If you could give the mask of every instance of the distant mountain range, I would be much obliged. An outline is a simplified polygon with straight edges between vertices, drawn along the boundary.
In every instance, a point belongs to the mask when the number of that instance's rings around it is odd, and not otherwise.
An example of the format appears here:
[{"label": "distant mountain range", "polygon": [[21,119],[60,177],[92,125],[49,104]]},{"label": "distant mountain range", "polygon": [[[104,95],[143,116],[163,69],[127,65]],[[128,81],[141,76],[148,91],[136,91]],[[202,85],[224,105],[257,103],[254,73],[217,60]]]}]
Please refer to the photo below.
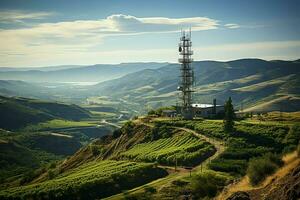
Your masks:
[{"label": "distant mountain range", "polygon": [[[205,61],[198,61],[193,63],[195,74],[195,87],[194,102],[211,103],[214,97],[219,104],[223,104],[230,95],[238,108],[248,108],[247,111],[269,111],[274,110],[293,111],[300,110],[300,61],[268,61],[257,59],[243,59],[227,62]],[[157,69],[148,69],[126,75],[118,79],[108,81],[92,86],[96,93],[105,96],[111,96],[116,99],[123,98],[127,101],[137,102],[142,105],[149,105],[153,107],[175,104],[178,99],[178,92],[176,91],[179,81],[179,64],[171,64]]]},{"label": "distant mountain range", "polygon": [[[28,83],[20,81],[0,81],[0,94],[12,96],[26,96],[40,98],[53,99],[77,103],[84,102],[87,98],[100,96],[123,105],[129,109],[134,109],[137,111],[144,111],[150,108],[176,104],[178,100],[178,94],[177,89],[180,79],[179,64],[157,63],[129,63],[127,64],[113,65],[109,66],[105,65],[99,65],[59,70],[48,72],[34,72],[30,71],[20,72],[0,72],[0,78],[11,73],[11,74],[4,79],[18,79],[36,81],[47,81],[52,82],[64,80],[65,81],[91,81],[108,80],[98,84],[89,86],[73,86],[66,84],[56,83],[53,85],[42,83]],[[194,101],[200,103],[211,103],[215,97],[218,104],[224,104],[225,100],[231,95],[236,108],[251,112],[252,111],[259,112],[276,110],[289,111],[300,111],[300,61],[282,61],[278,60],[274,61],[267,61],[259,59],[242,59],[227,62],[209,61],[197,61],[193,63],[195,74],[195,86]],[[25,78],[21,79],[26,73],[29,75]]]},{"label": "distant mountain range", "polygon": [[124,63],[112,65],[106,64],[99,64],[88,66],[78,66],[74,65],[66,66],[41,67],[39,68],[8,68],[6,67],[0,68],[0,79],[5,80],[18,80],[34,82],[100,82],[120,77],[129,73],[136,72],[145,69],[155,69],[163,66],[169,63],[160,63],[150,62],[148,63]]}]

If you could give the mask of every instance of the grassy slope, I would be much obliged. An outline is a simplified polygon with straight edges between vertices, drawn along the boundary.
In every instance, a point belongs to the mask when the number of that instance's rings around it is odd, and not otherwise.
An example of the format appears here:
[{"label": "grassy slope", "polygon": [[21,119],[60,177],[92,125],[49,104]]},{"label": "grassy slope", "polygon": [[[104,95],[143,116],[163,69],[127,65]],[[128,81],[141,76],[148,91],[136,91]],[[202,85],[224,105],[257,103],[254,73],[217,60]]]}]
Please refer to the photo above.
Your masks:
[{"label": "grassy slope", "polygon": [[[219,189],[230,183],[225,180],[230,180],[232,176],[239,177],[245,174],[245,169],[247,166],[247,161],[251,158],[267,152],[281,152],[284,147],[293,146],[296,141],[287,138],[294,138],[293,134],[290,131],[290,127],[294,125],[294,121],[288,124],[282,124],[275,121],[269,122],[265,122],[245,121],[237,124],[235,133],[231,133],[231,134],[223,132],[222,121],[218,120],[192,121],[178,121],[163,119],[156,119],[162,124],[166,124],[172,126],[186,127],[190,129],[193,129],[211,138],[221,139],[222,142],[218,145],[226,141],[227,148],[211,161],[207,163],[209,168],[218,171],[211,171],[204,167],[203,172],[202,173],[201,167],[195,168],[192,178],[189,178],[189,173],[180,172],[176,174],[173,174],[165,178],[157,180],[124,193],[107,198],[108,199],[122,199],[133,198],[137,199],[141,198],[156,199],[181,199],[185,193],[191,196],[207,195],[211,197],[208,191],[212,192],[213,191],[218,192],[209,184],[216,184]],[[203,180],[197,190],[193,189],[195,182],[194,178],[199,175],[205,177],[207,172],[214,175],[209,178],[212,181]],[[219,174],[224,177],[223,181],[218,181],[214,183],[218,178],[214,176]]]},{"label": "grassy slope", "polygon": [[[142,169],[135,171],[124,165],[123,166],[115,161],[103,161],[103,163],[98,160],[113,158],[121,159],[123,151],[133,149],[136,145],[148,143],[160,143],[162,140],[169,143],[169,146],[164,146],[161,148],[161,152],[168,151],[172,154],[177,151],[179,160],[180,151],[184,152],[189,151],[193,152],[192,154],[204,156],[204,153],[213,151],[212,147],[207,143],[195,138],[195,137],[188,133],[184,133],[183,131],[175,131],[174,135],[162,135],[166,133],[164,128],[159,127],[155,129],[156,138],[151,138],[154,128],[140,124],[126,124],[121,130],[121,136],[114,138],[108,136],[89,145],[83,148],[74,155],[53,170],[57,176],[52,180],[48,180],[47,172],[32,182],[33,184],[21,188],[8,190],[5,196],[9,193],[18,196],[29,193],[31,196],[34,191],[38,193],[44,191],[49,195],[49,188],[54,189],[60,187],[60,188],[69,187],[60,184],[70,184],[78,179],[83,183],[72,184],[72,191],[77,195],[81,195],[81,192],[85,190],[85,185],[90,183],[87,180],[94,176],[93,172],[88,171],[92,175],[87,177],[85,171],[93,167],[98,173],[95,182],[91,183],[90,188],[96,187],[104,179],[108,176],[109,173],[99,166],[108,162],[114,162],[116,168],[119,164],[122,174],[121,176],[118,170],[111,169],[111,171],[115,171],[116,174],[111,176],[118,178],[118,184],[121,184],[120,176],[126,178],[127,184],[128,186],[128,178],[126,172],[132,171],[133,174],[129,177],[133,177],[132,186],[141,184],[156,178],[166,173],[161,169],[150,168],[145,171]],[[189,165],[190,159],[185,160],[181,160],[183,165]],[[126,185],[120,185],[120,188],[115,190],[119,193],[121,189],[126,189]],[[163,160],[168,158],[168,154],[161,154],[160,156]],[[109,183],[106,179],[102,184],[111,185],[111,177]],[[121,163],[128,163],[128,161],[118,161]],[[79,177],[75,180],[71,179],[70,177]],[[141,173],[145,175],[141,180]],[[149,162],[153,162],[155,160],[146,160]],[[179,149],[178,147],[179,143],[182,143]],[[105,171],[99,174],[102,169]],[[151,177],[148,175],[154,172]],[[160,139],[160,137],[165,137],[165,139]],[[186,158],[186,153],[182,156]],[[38,189],[33,189],[37,185]],[[172,147],[170,142],[174,143]],[[104,188],[103,190],[97,192],[104,192]],[[58,191],[58,195],[62,195]],[[94,195],[92,191],[90,195]]]},{"label": "grassy slope", "polygon": [[1,114],[0,119],[0,128],[11,130],[18,129],[22,128],[29,124],[34,124],[52,119],[59,118],[70,120],[77,120],[90,117],[90,113],[87,111],[77,106],[53,102],[48,102],[30,99],[20,98],[15,98],[1,97],[0,95],[0,110]]},{"label": "grassy slope", "polygon": [[0,192],[0,196],[7,198],[11,197],[24,198],[40,198],[46,195],[47,198],[52,199],[73,199],[71,198],[89,199],[97,197],[99,198],[111,195],[124,189],[130,188],[148,181],[162,176],[166,173],[162,169],[154,168],[152,164],[139,163],[124,161],[102,161],[98,162],[91,162],[81,166],[76,169],[60,175],[54,179],[39,183],[21,187],[13,188]]},{"label": "grassy slope", "polygon": [[[291,192],[285,192],[290,189],[293,190],[293,184],[295,184],[295,177],[299,177],[295,171],[299,169],[300,159],[295,151],[288,154],[283,157],[284,165],[279,170],[274,173],[276,174],[271,175],[264,180],[259,186],[252,186],[249,182],[247,176],[244,176],[240,181],[233,185],[228,185],[226,190],[219,194],[216,199],[219,200],[226,200],[230,196],[236,192],[241,191],[245,191],[250,195],[251,199],[259,199],[267,197],[274,199],[289,199],[288,195],[293,193]],[[293,178],[289,178],[290,175]],[[283,184],[286,187],[282,187]]]},{"label": "grassy slope", "polygon": [[192,166],[199,163],[207,157],[214,153],[214,147],[210,144],[204,140],[200,140],[192,134],[188,134],[184,132],[175,135],[171,137],[157,140],[152,142],[145,143],[141,143],[134,146],[127,151],[123,153],[119,156],[124,159],[136,160],[137,161],[157,162],[161,164],[170,165],[175,165],[176,159],[178,165]]}]

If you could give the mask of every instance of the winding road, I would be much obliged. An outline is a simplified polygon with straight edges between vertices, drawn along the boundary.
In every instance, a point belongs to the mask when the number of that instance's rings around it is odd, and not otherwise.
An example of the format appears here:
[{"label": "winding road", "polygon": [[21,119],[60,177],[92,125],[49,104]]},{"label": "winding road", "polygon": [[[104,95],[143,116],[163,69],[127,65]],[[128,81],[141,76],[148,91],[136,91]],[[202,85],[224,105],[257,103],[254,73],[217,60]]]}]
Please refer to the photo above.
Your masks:
[{"label": "winding road", "polygon": [[[168,176],[158,179],[155,180],[151,182],[138,187],[134,188],[130,190],[126,191],[126,194],[143,193],[145,188],[148,187],[153,187],[157,189],[158,190],[168,184],[174,181],[175,180],[190,176],[190,172],[189,170],[184,170],[184,168],[179,168],[175,173],[174,167],[168,166],[158,166],[163,168],[170,169],[170,168],[174,170],[174,172],[169,174]],[[199,165],[195,167],[191,170],[193,172],[200,172],[204,169],[207,169],[207,167],[210,161],[214,159],[223,152],[224,152],[225,148],[223,142],[221,142],[212,138],[203,135],[193,130],[186,128],[178,127],[174,127],[177,129],[192,133],[194,135],[214,145],[216,149],[216,150],[215,154],[208,158]],[[105,200],[113,200],[122,199],[124,196],[123,192],[115,195],[105,198]],[[153,127],[152,126],[152,125],[144,123],[142,124]]]}]

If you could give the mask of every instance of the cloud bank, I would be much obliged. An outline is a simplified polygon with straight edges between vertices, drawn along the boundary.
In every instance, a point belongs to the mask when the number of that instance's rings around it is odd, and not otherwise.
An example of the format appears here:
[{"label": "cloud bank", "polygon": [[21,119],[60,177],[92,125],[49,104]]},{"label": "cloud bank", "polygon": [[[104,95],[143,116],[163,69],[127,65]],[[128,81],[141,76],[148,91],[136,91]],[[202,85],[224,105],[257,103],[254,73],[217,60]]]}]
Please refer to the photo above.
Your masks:
[{"label": "cloud bank", "polygon": [[[39,23],[38,19],[42,19],[50,16],[54,13],[40,12],[30,13],[22,11],[0,11],[0,25],[5,23],[16,24],[21,22],[27,26],[12,28],[5,28],[2,26],[0,30],[0,52],[1,60],[9,60],[18,55],[21,56],[33,54],[61,54],[74,51],[87,51],[97,45],[101,44],[102,39],[110,36],[129,35],[133,35],[149,33],[163,33],[178,32],[182,28],[192,27],[193,31],[204,31],[218,28],[219,24],[218,20],[213,19],[206,17],[176,18],[155,17],[141,18],[129,15],[115,14],[102,19],[94,20],[85,20],[65,21],[53,23]],[[27,20],[38,20],[35,23],[26,23]]]}]

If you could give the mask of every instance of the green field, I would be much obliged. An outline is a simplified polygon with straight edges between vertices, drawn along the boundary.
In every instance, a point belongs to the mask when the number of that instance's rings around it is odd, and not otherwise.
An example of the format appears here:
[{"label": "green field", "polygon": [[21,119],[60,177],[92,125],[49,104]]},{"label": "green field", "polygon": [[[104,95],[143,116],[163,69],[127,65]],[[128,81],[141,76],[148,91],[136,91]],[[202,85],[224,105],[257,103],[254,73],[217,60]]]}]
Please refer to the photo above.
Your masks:
[{"label": "green field", "polygon": [[73,121],[57,119],[53,119],[55,120],[52,120],[36,124],[37,125],[30,125],[24,128],[24,130],[29,131],[47,130],[54,129],[64,128],[75,127],[84,127],[95,126],[97,122],[93,121]]},{"label": "green field", "polygon": [[214,153],[214,147],[209,143],[202,140],[190,133],[182,132],[171,137],[167,138],[160,139],[152,142],[138,144],[133,147],[127,151],[121,154],[121,157],[137,161],[154,162],[158,162],[159,164],[174,165],[177,158],[177,164],[185,166],[192,166],[197,164],[208,157]]},{"label": "green field", "polygon": [[41,183],[31,184],[31,185],[12,188],[0,192],[0,198],[10,198],[39,199],[46,196],[49,199],[71,199],[75,198],[86,199],[91,199],[105,197],[121,191],[125,189],[129,189],[135,186],[142,184],[146,182],[167,175],[164,170],[154,167],[153,164],[145,163],[140,163],[124,161],[116,161],[109,160],[105,161],[96,161],[88,163],[68,172],[58,175],[52,179]]}]

